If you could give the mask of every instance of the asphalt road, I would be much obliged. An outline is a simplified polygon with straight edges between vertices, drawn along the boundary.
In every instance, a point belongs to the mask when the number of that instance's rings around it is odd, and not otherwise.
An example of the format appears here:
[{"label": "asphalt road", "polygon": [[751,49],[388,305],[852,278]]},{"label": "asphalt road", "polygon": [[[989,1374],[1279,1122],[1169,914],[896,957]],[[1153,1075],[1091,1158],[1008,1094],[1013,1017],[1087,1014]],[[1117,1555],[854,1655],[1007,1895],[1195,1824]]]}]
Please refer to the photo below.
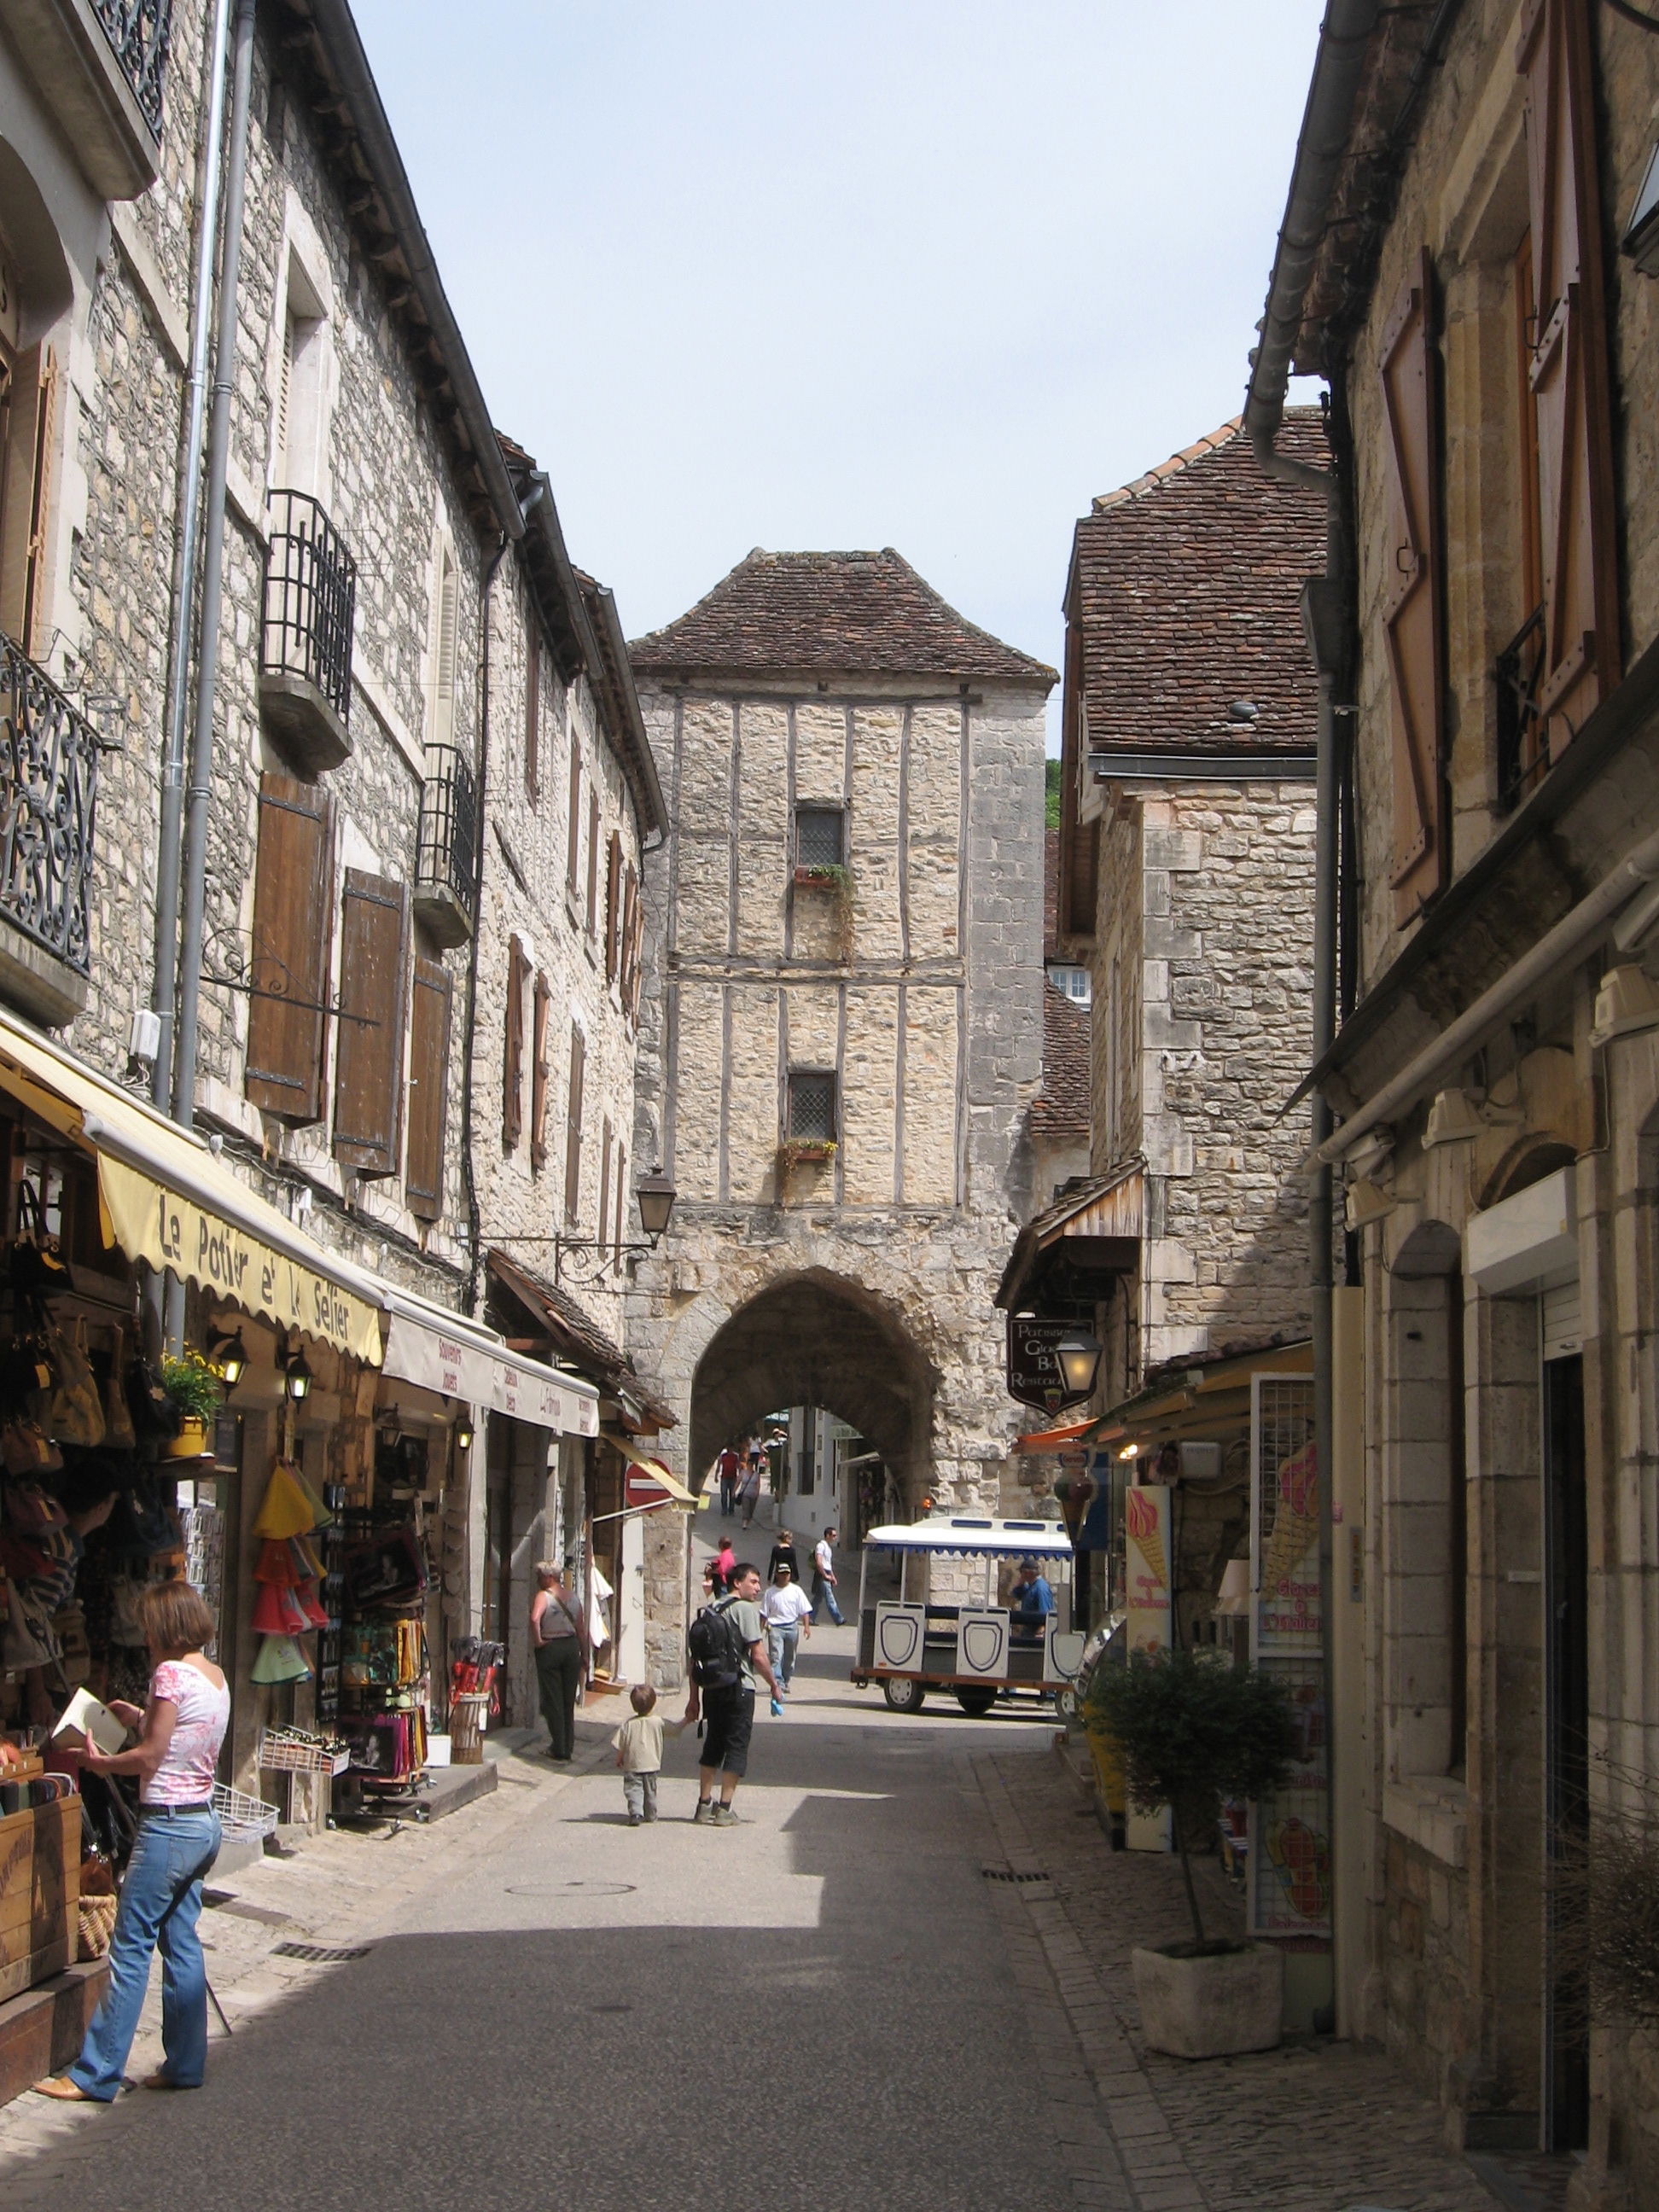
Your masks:
[{"label": "asphalt road", "polygon": [[996,1856],[968,1753],[993,1747],[1044,1757],[1050,1722],[967,1720],[951,1708],[903,1719],[846,1681],[851,1630],[815,1639],[785,1718],[759,1720],[738,1830],[694,1828],[696,1738],[670,1743],[658,1825],[629,1830],[617,1775],[604,1766],[553,1793],[524,1790],[525,1809],[441,1888],[414,1896],[363,1958],[324,1969],[247,2033],[213,2043],[208,2087],[190,2097],[132,2096],[93,2119],[110,2155],[73,2161],[76,2212],[303,2212],[309,2207],[502,2207],[502,2212],[679,2212],[690,2204],[938,2212],[964,2204],[1058,2205],[1064,2184],[1043,2185],[1049,2147],[1034,2106],[1041,2067],[981,1868]]}]

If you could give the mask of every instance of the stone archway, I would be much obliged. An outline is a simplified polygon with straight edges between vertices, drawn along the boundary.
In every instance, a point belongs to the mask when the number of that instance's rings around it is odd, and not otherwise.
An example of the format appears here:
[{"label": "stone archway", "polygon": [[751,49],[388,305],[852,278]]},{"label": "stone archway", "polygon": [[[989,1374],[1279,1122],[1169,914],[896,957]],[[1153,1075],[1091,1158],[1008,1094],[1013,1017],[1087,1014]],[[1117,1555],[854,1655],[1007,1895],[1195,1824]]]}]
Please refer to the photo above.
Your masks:
[{"label": "stone archway", "polygon": [[690,1465],[704,1468],[727,1438],[755,1426],[766,1413],[786,1405],[820,1406],[855,1426],[895,1474],[908,1498],[916,1498],[927,1480],[937,1376],[901,1321],[879,1299],[827,1270],[811,1270],[775,1280],[732,1314],[711,1338],[697,1364],[691,1391]]}]

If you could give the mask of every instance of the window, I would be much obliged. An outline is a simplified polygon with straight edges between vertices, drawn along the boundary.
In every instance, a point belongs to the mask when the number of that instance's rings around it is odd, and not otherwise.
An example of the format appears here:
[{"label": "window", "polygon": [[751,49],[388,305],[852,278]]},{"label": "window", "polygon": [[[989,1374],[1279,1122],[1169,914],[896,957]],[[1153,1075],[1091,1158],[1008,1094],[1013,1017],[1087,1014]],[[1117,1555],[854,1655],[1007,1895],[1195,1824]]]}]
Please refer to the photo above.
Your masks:
[{"label": "window", "polygon": [[845,818],[842,808],[818,804],[799,805],[795,817],[795,856],[797,867],[839,866],[845,863]]},{"label": "window", "polygon": [[567,881],[568,892],[573,902],[577,896],[580,884],[581,769],[574,728],[571,732],[571,748],[568,799]]},{"label": "window", "polygon": [[416,960],[410,1027],[409,1128],[404,1179],[405,1197],[410,1211],[422,1219],[434,1220],[441,1215],[447,1109],[447,1084],[452,1019],[452,981],[441,963],[420,957]]},{"label": "window", "polygon": [[1048,981],[1066,997],[1079,1006],[1089,1006],[1091,1002],[1091,981],[1090,970],[1086,966],[1073,964],[1052,964],[1047,969]]},{"label": "window", "polygon": [[533,805],[538,801],[540,784],[540,714],[542,648],[539,637],[532,632],[527,653],[525,744],[525,783],[526,794]]},{"label": "window", "polygon": [[515,1148],[522,1131],[522,1081],[524,1010],[524,986],[531,967],[520,939],[515,934],[510,939],[505,1018],[502,1136],[503,1147],[509,1152]]},{"label": "window", "polygon": [[806,1143],[833,1142],[836,1135],[836,1080],[833,1072],[805,1071],[790,1073],[787,1091],[787,1138],[792,1141]]},{"label": "window", "polygon": [[580,1026],[573,1022],[570,1045],[570,1062],[564,1202],[567,1222],[574,1224],[580,1221],[581,1150],[581,1130],[585,1077],[585,1038]]},{"label": "window", "polygon": [[600,824],[600,802],[597,784],[590,793],[588,817],[588,840],[586,904],[586,931],[590,939],[596,937],[598,922],[598,876]]},{"label": "window", "polygon": [[531,1158],[532,1170],[538,1170],[545,1164],[547,1155],[546,1125],[550,1073],[549,1036],[551,991],[545,974],[537,975],[534,995],[533,1052],[532,1088]]},{"label": "window", "polygon": [[326,410],[329,325],[325,308],[297,258],[289,259],[272,411],[271,485],[319,496],[323,495],[327,429]]},{"label": "window", "polygon": [[[15,356],[3,336],[3,306],[0,304],[0,629],[34,659],[44,660],[51,651],[52,635],[47,611],[53,465],[57,448],[60,380],[52,349],[40,346]],[[0,269],[0,294],[10,280]]]},{"label": "window", "polygon": [[458,579],[453,556],[447,542],[441,542],[438,549],[437,586],[434,615],[430,737],[433,742],[445,745],[453,743],[456,680],[458,593]]},{"label": "window", "polygon": [[252,1105],[296,1127],[319,1121],[323,1112],[322,1085],[329,983],[334,878],[332,801],[319,786],[269,772],[261,780],[252,939],[251,988],[244,1091]]},{"label": "window", "polygon": [[398,1171],[402,1122],[404,1047],[410,951],[410,909],[408,886],[360,870],[347,870],[341,904],[341,958],[334,1111],[334,1154],[343,1164],[364,1177],[392,1176]]}]

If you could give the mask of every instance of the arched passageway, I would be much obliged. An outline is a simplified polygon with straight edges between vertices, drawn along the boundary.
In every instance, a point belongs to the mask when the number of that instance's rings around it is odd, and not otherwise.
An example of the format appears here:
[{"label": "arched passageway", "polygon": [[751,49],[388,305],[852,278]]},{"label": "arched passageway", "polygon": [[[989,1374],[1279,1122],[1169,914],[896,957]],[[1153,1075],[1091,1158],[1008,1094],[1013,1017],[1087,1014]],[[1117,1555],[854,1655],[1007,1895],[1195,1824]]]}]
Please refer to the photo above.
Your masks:
[{"label": "arched passageway", "polygon": [[710,1340],[696,1369],[692,1389],[690,1465],[704,1469],[726,1440],[755,1426],[769,1413],[787,1406],[823,1407],[857,1428],[896,1475],[907,1498],[917,1499],[928,1480],[936,1376],[899,1320],[878,1300],[827,1271],[812,1271],[775,1281],[729,1317]]}]

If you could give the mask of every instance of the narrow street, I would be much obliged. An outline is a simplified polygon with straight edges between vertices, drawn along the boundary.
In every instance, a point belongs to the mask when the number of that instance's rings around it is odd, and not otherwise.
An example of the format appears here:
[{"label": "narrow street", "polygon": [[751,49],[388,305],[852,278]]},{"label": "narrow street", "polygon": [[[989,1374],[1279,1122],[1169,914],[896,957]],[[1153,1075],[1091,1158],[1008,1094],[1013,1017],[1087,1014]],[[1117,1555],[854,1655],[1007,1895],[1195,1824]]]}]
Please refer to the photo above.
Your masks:
[{"label": "narrow street", "polygon": [[[1437,2119],[1375,2053],[1303,2048],[1193,2068],[1140,2049],[1123,1942],[1178,1932],[1180,1905],[1169,1863],[1112,1856],[1053,1751],[1048,1715],[971,1723],[945,1706],[905,1721],[846,1683],[850,1629],[815,1637],[785,1721],[760,1720],[738,1831],[693,1829],[695,1739],[671,1745],[658,1826],[629,1832],[605,1733],[591,1720],[570,1777],[532,1753],[504,1758],[495,1795],[429,1828],[330,1836],[230,1881],[204,1922],[211,1971],[235,2033],[214,2030],[208,2087],[188,2098],[131,2094],[109,2110],[67,2112],[27,2095],[0,2115],[8,2208],[73,2199],[80,2212],[264,2212],[325,2204],[539,2206],[552,2198],[580,2212],[744,2198],[779,2206],[917,2208],[1000,2203],[1162,2212],[1225,2205],[1477,2212],[1492,2200],[1438,2142]],[[280,1955],[277,1944],[363,1949],[336,1962]],[[157,1977],[132,2075],[154,2064]]]}]

